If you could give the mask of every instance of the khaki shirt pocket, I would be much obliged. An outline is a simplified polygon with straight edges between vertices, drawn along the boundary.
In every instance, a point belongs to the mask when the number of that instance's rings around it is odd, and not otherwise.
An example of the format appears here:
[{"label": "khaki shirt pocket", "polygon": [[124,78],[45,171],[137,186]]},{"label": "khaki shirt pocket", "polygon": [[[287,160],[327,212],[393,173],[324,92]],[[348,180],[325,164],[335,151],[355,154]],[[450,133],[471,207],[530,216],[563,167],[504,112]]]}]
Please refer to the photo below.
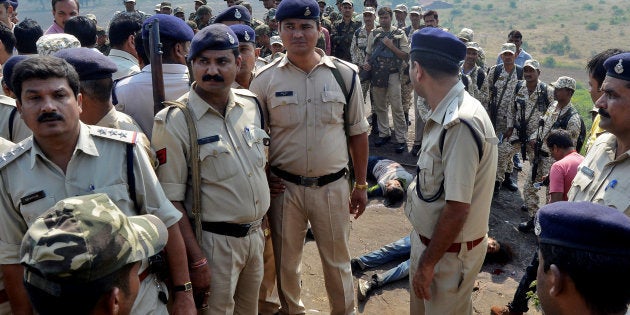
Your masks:
[{"label": "khaki shirt pocket", "polygon": [[443,172],[439,172],[439,168],[434,165],[434,160],[429,157],[425,155],[426,156],[418,161],[418,181],[420,185],[420,192],[422,193],[423,197],[429,199],[439,192],[440,187],[442,183],[443,178]]},{"label": "khaki shirt pocket", "polygon": [[342,92],[334,91],[321,91],[322,100],[322,104],[318,107],[320,115],[319,114],[320,119],[323,124],[338,124],[343,123],[344,119],[343,115],[345,100],[345,98]]},{"label": "khaki shirt pocket", "polygon": [[611,207],[623,212],[627,213],[630,209],[630,197],[627,192],[630,187],[624,187],[620,185],[622,183],[618,183],[615,187],[610,187],[605,190],[603,198],[604,204],[606,206]]},{"label": "khaki shirt pocket", "polygon": [[260,167],[264,167],[266,163],[266,152],[265,147],[268,146],[269,140],[269,136],[264,130],[253,125],[250,125],[243,130],[243,136],[256,162],[256,165]]},{"label": "khaki shirt pocket", "polygon": [[293,95],[281,96],[273,96],[270,103],[271,107],[269,111],[270,117],[270,126],[278,126],[287,128],[291,128],[296,127],[299,123],[299,108],[298,99],[294,92]]},{"label": "khaki shirt pocket", "polygon": [[237,165],[238,161],[233,155],[233,151],[220,135],[219,141],[206,144],[200,146],[200,158],[202,165],[203,178],[207,178],[208,181],[220,181],[228,179],[236,175],[238,171]]},{"label": "khaki shirt pocket", "polygon": [[[45,197],[28,203],[20,206],[20,211],[24,219],[28,226],[30,226],[36,218],[56,204],[56,199],[52,196],[45,196]],[[26,193],[25,196],[30,195],[30,193]]]}]

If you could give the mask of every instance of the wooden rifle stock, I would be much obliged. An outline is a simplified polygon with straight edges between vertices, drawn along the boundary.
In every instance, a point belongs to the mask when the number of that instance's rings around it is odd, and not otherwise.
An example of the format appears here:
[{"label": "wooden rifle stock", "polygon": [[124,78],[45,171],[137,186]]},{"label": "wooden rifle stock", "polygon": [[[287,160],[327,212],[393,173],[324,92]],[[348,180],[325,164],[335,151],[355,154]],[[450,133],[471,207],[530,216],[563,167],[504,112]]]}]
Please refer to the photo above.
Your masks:
[{"label": "wooden rifle stock", "polygon": [[154,105],[154,115],[164,108],[163,102],[165,101],[165,96],[162,63],[162,45],[160,41],[159,24],[159,19],[155,19],[147,25],[149,32],[149,41],[150,59],[152,78],[153,95]]}]

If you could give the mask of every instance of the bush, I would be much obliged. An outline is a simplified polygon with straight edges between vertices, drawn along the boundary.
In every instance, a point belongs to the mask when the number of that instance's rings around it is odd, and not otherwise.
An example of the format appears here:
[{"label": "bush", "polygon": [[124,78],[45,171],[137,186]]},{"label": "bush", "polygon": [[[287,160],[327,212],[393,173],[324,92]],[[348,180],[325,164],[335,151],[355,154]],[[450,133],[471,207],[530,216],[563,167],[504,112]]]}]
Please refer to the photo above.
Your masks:
[{"label": "bush", "polygon": [[473,11],[474,10],[480,11],[481,9],[481,5],[477,4],[474,4],[472,7]]},{"label": "bush", "polygon": [[550,56],[549,56],[545,58],[542,63],[544,67],[551,68],[555,68],[556,64],[556,62],[554,58]]},{"label": "bush", "polygon": [[487,10],[492,10],[493,8],[493,4],[488,4],[487,6]]},{"label": "bush", "polygon": [[586,30],[594,31],[598,30],[599,26],[599,24],[595,22],[592,22],[588,24],[586,28],[588,29]]},{"label": "bush", "polygon": [[542,48],[542,52],[544,53],[560,55],[560,56],[564,55],[572,50],[571,44],[569,38],[565,35],[563,39],[559,41],[546,42],[544,47]]},{"label": "bush", "polygon": [[510,8],[515,9],[517,8],[516,1],[513,0],[509,2],[509,4]]},{"label": "bush", "polygon": [[582,7],[583,10],[592,11],[593,9],[593,5],[588,3],[586,5],[585,3]]}]

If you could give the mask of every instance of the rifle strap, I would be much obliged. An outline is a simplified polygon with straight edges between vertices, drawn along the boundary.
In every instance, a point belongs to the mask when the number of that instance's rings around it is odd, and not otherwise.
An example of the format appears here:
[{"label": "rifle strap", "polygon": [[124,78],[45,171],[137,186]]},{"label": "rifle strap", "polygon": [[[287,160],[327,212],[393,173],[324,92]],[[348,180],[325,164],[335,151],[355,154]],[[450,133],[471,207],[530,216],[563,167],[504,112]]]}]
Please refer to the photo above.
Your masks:
[{"label": "rifle strap", "polygon": [[356,80],[356,73],[352,68],[352,79],[350,89],[349,91],[347,87],[345,81],[342,76],[338,68],[341,66],[341,63],[334,58],[333,59],[333,63],[335,67],[330,69],[334,77],[341,89],[345,97],[345,102],[343,110],[344,130],[346,135],[348,155],[349,159],[349,165],[350,183],[352,186],[352,181],[354,181],[354,171],[352,165],[352,158],[350,150],[350,137],[348,129],[349,122],[348,113],[348,108],[352,94],[355,88]]},{"label": "rifle strap", "polygon": [[[504,85],[501,92],[500,96],[496,102],[495,101],[495,105],[497,108],[497,113],[498,111],[498,107],[499,107],[501,103],[508,85],[511,79],[513,72],[516,68],[509,73],[507,80]],[[495,82],[492,83],[496,83],[496,80]]]},{"label": "rifle strap", "polygon": [[190,147],[189,164],[190,164],[192,180],[192,198],[193,196],[192,212],[194,221],[195,235],[200,246],[202,245],[201,209],[201,168],[199,156],[200,154],[199,145],[197,141],[198,134],[194,118],[192,113],[186,104],[178,101],[165,101],[163,105],[178,107],[184,115],[188,126]]}]

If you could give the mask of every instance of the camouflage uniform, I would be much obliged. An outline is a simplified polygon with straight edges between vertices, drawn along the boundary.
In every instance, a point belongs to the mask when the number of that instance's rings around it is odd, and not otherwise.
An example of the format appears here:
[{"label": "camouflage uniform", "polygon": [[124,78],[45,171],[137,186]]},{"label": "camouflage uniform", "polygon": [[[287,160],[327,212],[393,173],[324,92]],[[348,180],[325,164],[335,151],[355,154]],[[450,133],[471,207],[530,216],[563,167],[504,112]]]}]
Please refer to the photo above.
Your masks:
[{"label": "camouflage uniform", "polygon": [[[479,88],[478,81],[478,75],[480,71],[484,71],[479,66],[475,65],[471,71],[467,73],[463,73],[463,64],[461,68],[462,70],[462,76],[466,76],[468,81],[467,92],[472,96],[477,99],[481,101],[482,97],[483,81],[481,88]],[[486,79],[487,81],[487,76]]]},{"label": "camouflage uniform", "polygon": [[[366,53],[367,41],[368,33],[364,25],[355,31],[350,48],[352,63],[356,64],[360,68],[364,65],[366,58]],[[365,98],[370,86],[370,80],[362,80],[361,84],[364,100]]]},{"label": "camouflage uniform", "polygon": [[[512,172],[509,166],[512,161],[512,157],[518,152],[518,148],[514,148],[507,139],[503,139],[508,127],[508,116],[513,113],[513,109],[515,97],[515,88],[518,81],[517,76],[516,65],[510,75],[503,67],[495,83],[493,76],[496,66],[492,66],[489,71],[481,90],[481,102],[493,120],[490,103],[492,97],[491,88],[496,88],[496,120],[494,124],[495,133],[501,142],[499,145],[499,155],[497,166],[496,181],[503,182],[505,178],[505,173]],[[503,92],[503,98],[500,97]]]},{"label": "camouflage uniform", "polygon": [[[538,80],[535,90],[529,93],[525,81],[520,81],[523,83],[516,93],[516,99],[514,109],[514,114],[509,116],[508,127],[522,126],[521,117],[522,113],[526,123],[526,132],[527,140],[531,139],[531,135],[535,134],[539,124],[539,120],[545,113],[548,107],[554,100],[553,87]],[[538,194],[538,190],[533,187],[533,182],[531,178],[532,169],[530,168],[527,173],[525,186],[523,191],[525,203],[528,209],[533,209],[535,212],[540,202]],[[538,165],[537,178],[548,173],[550,168],[554,161],[551,156],[546,157],[542,157]],[[525,143],[518,142],[514,146],[526,146],[526,155],[531,164],[535,155],[533,148]],[[518,130],[514,129],[512,139],[518,139]],[[543,92],[540,88],[546,88],[547,99],[545,101]],[[543,146],[543,149],[547,147]]]},{"label": "camouflage uniform", "polygon": [[331,48],[332,55],[341,59],[348,61],[352,61],[351,54],[351,46],[353,39],[355,31],[361,27],[363,23],[359,22],[351,21],[347,23],[342,19],[334,23],[332,29],[330,30],[331,44]]},{"label": "camouflage uniform", "polygon": [[[99,294],[94,287],[103,278],[119,270],[129,264],[140,261],[156,254],[164,248],[168,239],[168,232],[163,222],[153,215],[127,216],[109,199],[107,194],[101,193],[68,198],[60,201],[32,222],[21,243],[20,256],[21,263],[26,266],[25,273],[25,282],[56,297],[71,299],[77,295],[75,291],[77,286],[83,287],[89,292],[85,295]],[[58,305],[56,310],[63,314],[62,309],[72,305]],[[35,304],[35,309],[48,306]]]}]

